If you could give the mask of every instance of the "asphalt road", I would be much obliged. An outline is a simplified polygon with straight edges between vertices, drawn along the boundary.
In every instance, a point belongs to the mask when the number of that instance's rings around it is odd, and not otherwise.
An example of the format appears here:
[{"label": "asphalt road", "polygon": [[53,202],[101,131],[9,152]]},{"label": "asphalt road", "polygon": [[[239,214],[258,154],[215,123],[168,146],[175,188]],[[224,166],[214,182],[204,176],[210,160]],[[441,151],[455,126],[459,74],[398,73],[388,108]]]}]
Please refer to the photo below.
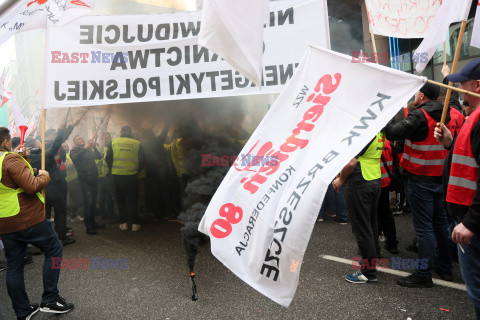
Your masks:
[{"label": "asphalt road", "polygon": [[[281,307],[257,292],[235,276],[211,255],[208,243],[201,248],[196,263],[197,280],[199,300],[195,302],[191,301],[191,292],[184,252],[180,239],[180,225],[174,222],[152,221],[139,232],[121,232],[116,225],[109,225],[96,236],[87,236],[81,223],[72,224],[76,230],[76,243],[65,248],[64,258],[89,259],[93,257],[108,259],[128,259],[128,270],[62,270],[59,286],[61,295],[75,304],[75,309],[66,315],[56,316],[38,313],[34,319],[223,319],[456,319],[475,319],[473,307],[465,291],[437,285],[433,288],[417,289],[399,287],[395,282],[398,276],[380,273],[378,284],[349,284],[344,279],[345,274],[351,270],[349,265],[325,259],[321,255],[329,255],[346,259],[358,256],[350,225],[339,225],[328,219],[315,227],[303,264],[298,289],[290,308]],[[34,256],[34,264],[25,267],[25,280],[31,302],[39,302],[42,291],[42,268],[43,256]],[[410,215],[396,217],[401,252],[400,256],[407,258],[416,258],[415,254],[403,250],[413,237],[413,229]],[[15,319],[5,287],[5,272],[1,272],[0,277],[0,319]],[[458,264],[454,263],[454,282],[462,283]],[[382,253],[386,259],[392,256],[384,249]]]}]

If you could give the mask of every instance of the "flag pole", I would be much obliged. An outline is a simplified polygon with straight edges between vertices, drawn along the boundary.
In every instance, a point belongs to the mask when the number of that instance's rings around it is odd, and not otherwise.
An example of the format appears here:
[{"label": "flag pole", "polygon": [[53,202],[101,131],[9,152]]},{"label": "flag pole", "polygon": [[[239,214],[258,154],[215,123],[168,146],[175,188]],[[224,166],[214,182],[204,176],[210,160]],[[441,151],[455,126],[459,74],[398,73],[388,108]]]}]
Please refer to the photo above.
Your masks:
[{"label": "flag pole", "polygon": [[448,85],[435,81],[431,80],[427,80],[427,82],[441,87],[449,89],[449,90],[458,92],[463,94],[467,94],[472,96],[480,98],[480,94],[469,91],[462,89],[457,88],[453,86]]},{"label": "flag pole", "polygon": [[374,33],[371,30],[370,35],[371,33],[371,38],[374,54],[376,64],[379,64],[378,54],[377,51],[375,39]]},{"label": "flag pole", "polygon": [[[458,38],[457,45],[451,71],[452,74],[456,72],[456,70],[459,58],[462,43],[465,30],[467,21],[463,19],[461,26],[460,32]],[[441,123],[444,124],[446,119],[450,102],[450,99],[452,90],[453,89],[449,88],[446,93],[446,97],[445,98],[443,111],[441,119]],[[448,85],[453,87],[453,83],[450,81]]]},{"label": "flag pole", "polygon": [[[46,131],[46,110],[44,107],[42,110],[42,138],[41,157],[41,169],[44,170],[45,170],[46,166],[45,165],[45,145],[46,139],[45,135]],[[43,189],[42,192],[42,194],[45,200],[45,189]],[[43,209],[44,207],[44,215],[46,209],[44,204]]]},{"label": "flag pole", "polygon": [[447,64],[447,60],[446,47],[446,40],[443,44],[443,54],[444,66],[448,65]]}]

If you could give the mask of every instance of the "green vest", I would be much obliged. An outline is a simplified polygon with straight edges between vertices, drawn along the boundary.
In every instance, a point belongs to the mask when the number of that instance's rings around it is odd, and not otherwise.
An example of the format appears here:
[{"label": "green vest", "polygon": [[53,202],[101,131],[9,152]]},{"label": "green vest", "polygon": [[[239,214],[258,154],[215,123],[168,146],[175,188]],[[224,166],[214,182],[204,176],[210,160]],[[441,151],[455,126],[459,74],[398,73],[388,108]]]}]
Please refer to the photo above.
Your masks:
[{"label": "green vest", "polygon": [[[0,206],[0,218],[6,218],[14,216],[20,213],[20,204],[18,198],[18,194],[25,192],[21,188],[15,189],[9,188],[1,183],[3,161],[6,155],[12,152],[0,152]],[[37,196],[44,204],[44,199],[41,193],[38,191]],[[33,170],[30,164],[24,159],[31,171],[32,176],[34,174]]]},{"label": "green vest", "polygon": [[108,167],[105,160],[108,148],[106,147],[104,147],[103,153],[103,157],[100,159],[95,160],[98,172],[98,177],[101,178],[105,177],[107,175],[108,171]]},{"label": "green vest", "polygon": [[69,153],[67,153],[66,156],[67,160],[72,164],[71,166],[67,167],[66,172],[67,172],[66,181],[68,183],[77,179],[77,172]]},{"label": "green vest", "polygon": [[136,175],[138,170],[138,154],[140,146],[140,141],[130,138],[121,137],[112,140],[113,157],[112,171],[110,172],[114,175]]},{"label": "green vest", "polygon": [[363,178],[368,181],[378,179],[382,178],[381,177],[380,161],[383,150],[385,139],[384,135],[381,131],[369,146],[366,152],[361,156],[357,159],[360,163]]}]

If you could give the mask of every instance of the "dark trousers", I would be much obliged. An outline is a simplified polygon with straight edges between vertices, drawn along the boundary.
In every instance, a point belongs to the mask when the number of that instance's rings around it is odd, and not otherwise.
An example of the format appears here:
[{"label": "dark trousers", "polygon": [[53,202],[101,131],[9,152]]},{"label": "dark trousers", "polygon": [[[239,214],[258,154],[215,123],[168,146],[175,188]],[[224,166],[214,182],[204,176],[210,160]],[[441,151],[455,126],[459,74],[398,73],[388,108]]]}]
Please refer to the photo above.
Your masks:
[{"label": "dark trousers", "polygon": [[55,219],[55,230],[57,231],[59,239],[64,239],[66,236],[67,227],[66,224],[66,213],[67,191],[67,184],[65,179],[55,180],[50,182],[46,189],[46,211],[47,219],[50,219],[52,207],[54,209]]},{"label": "dark trousers", "polygon": [[123,176],[119,175],[112,175],[114,184],[115,192],[115,199],[116,199],[120,215],[121,223],[125,223],[130,219],[132,224],[139,224],[138,207],[138,181],[135,175],[127,175]]},{"label": "dark trousers", "polygon": [[395,221],[392,212],[390,208],[390,199],[389,197],[390,193],[386,188],[382,188],[378,205],[378,209],[377,211],[378,215],[378,219],[379,233],[383,231],[384,235],[386,238],[386,243],[389,248],[397,248],[397,241]]},{"label": "dark trousers", "polygon": [[24,275],[24,261],[25,251],[29,243],[39,248],[44,253],[45,257],[43,268],[43,283],[44,291],[42,297],[42,303],[49,303],[53,301],[57,298],[59,292],[57,286],[59,278],[60,269],[52,269],[52,257],[62,257],[63,253],[63,248],[53,228],[52,223],[48,220],[44,220],[43,222],[25,230],[13,233],[1,235],[5,250],[7,265],[6,276],[7,290],[17,317],[22,317],[27,315],[30,311],[30,302],[25,288]]},{"label": "dark trousers", "polygon": [[[413,272],[421,277],[430,277],[434,266],[435,256],[437,251],[438,255],[438,266],[441,272],[452,273],[451,234],[446,213],[443,206],[443,188],[441,184],[433,183],[424,183],[408,180],[406,186],[406,194],[411,207],[413,222],[417,238],[418,250],[418,259],[428,261],[428,267],[421,269],[417,269]],[[437,250],[435,249],[435,244],[438,246]]]},{"label": "dark trousers", "polygon": [[83,198],[84,208],[84,222],[86,228],[95,228],[95,217],[97,210],[96,206],[97,202],[98,190],[98,180],[87,181],[79,179],[81,189]]},{"label": "dark trousers", "polygon": [[111,182],[109,181],[111,177],[103,177],[98,179],[99,191],[99,211],[102,218],[106,218],[108,216],[112,217],[115,215],[114,208],[114,199],[113,201]]},{"label": "dark trousers", "polygon": [[363,260],[368,258],[369,266],[363,264],[361,270],[364,275],[369,276],[377,276],[377,270],[372,265],[372,259],[378,258],[380,254],[380,249],[378,239],[377,211],[381,190],[381,179],[369,181],[358,179],[352,180],[348,179],[345,192],[345,200],[349,217],[352,224],[352,230],[357,242]]}]

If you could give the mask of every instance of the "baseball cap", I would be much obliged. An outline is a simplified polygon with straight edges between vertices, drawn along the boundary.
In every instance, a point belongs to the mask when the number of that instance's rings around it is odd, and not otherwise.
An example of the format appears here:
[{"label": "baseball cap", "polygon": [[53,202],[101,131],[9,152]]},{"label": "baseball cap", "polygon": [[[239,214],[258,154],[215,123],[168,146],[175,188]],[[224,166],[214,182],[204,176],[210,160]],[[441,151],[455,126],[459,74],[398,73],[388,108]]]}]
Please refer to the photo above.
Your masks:
[{"label": "baseball cap", "polygon": [[437,100],[439,96],[440,92],[440,88],[439,86],[428,83],[426,83],[419,91],[423,93],[425,96],[431,100]]},{"label": "baseball cap", "polygon": [[480,58],[472,61],[467,64],[460,72],[449,75],[446,78],[450,81],[455,83],[462,82],[470,80],[480,80]]}]

